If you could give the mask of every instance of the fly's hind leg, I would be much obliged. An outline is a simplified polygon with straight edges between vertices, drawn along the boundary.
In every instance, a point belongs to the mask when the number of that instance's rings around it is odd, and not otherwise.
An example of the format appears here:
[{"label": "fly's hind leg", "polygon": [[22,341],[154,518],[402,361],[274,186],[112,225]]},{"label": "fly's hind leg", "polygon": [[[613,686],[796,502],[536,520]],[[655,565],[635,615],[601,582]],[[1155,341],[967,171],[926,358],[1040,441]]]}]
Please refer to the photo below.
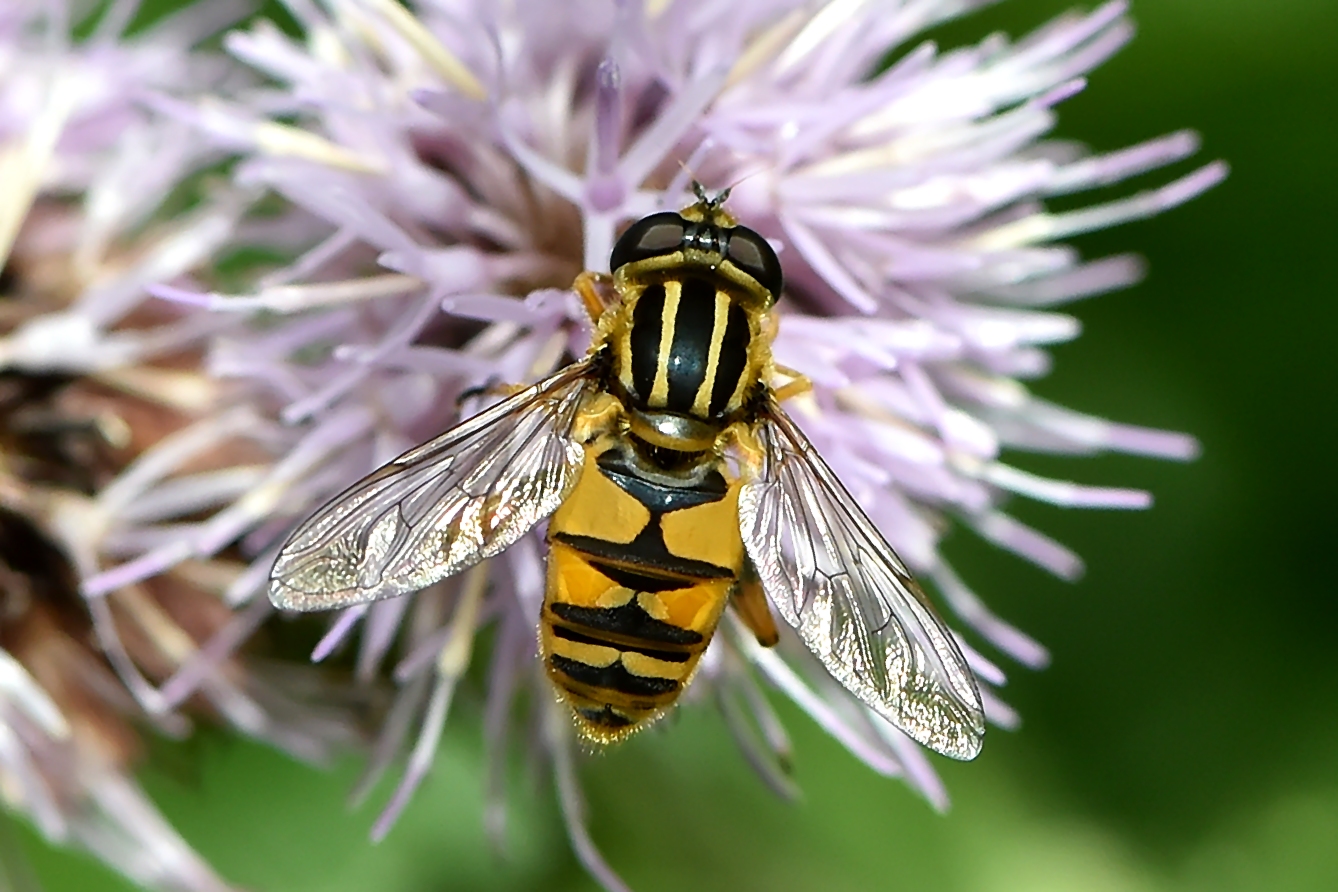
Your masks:
[{"label": "fly's hind leg", "polygon": [[772,647],[779,641],[779,634],[762,585],[755,568],[750,559],[745,558],[744,565],[731,600],[734,611],[763,647]]},{"label": "fly's hind leg", "polygon": [[607,307],[607,303],[600,290],[608,291],[613,281],[609,275],[588,271],[583,271],[576,278],[572,287],[581,299],[592,322],[597,325]]}]

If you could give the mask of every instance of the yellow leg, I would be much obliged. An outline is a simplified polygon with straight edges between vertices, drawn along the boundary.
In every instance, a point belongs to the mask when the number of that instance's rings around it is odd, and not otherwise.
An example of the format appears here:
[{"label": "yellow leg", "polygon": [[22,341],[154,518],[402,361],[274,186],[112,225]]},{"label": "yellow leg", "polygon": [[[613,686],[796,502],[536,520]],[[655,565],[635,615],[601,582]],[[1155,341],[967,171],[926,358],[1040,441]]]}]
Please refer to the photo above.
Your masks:
[{"label": "yellow leg", "polygon": [[745,480],[756,479],[764,464],[766,456],[762,445],[751,428],[742,422],[736,422],[726,430],[725,435],[738,451],[741,468]]},{"label": "yellow leg", "polygon": [[747,560],[731,602],[735,612],[747,628],[752,631],[759,644],[765,647],[772,647],[778,642],[779,636],[775,621],[771,614],[768,602],[751,560]]},{"label": "yellow leg", "polygon": [[800,372],[777,364],[776,371],[792,380],[779,387],[774,388],[773,393],[774,397],[778,402],[810,392],[813,388],[812,382]]},{"label": "yellow leg", "polygon": [[589,444],[597,438],[614,430],[624,411],[621,403],[609,393],[601,393],[592,397],[578,413],[572,427],[572,438],[582,444]]},{"label": "yellow leg", "polygon": [[600,292],[600,286],[607,287],[611,285],[611,277],[605,274],[583,271],[576,278],[572,287],[581,298],[592,322],[597,324],[607,306]]}]

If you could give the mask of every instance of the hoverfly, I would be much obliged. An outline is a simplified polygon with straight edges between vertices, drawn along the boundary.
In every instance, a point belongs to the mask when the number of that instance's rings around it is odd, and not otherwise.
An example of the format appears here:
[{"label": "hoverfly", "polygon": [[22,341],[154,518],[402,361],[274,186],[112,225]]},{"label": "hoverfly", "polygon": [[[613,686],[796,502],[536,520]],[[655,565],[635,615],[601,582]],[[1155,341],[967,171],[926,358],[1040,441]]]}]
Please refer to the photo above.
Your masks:
[{"label": "hoverfly", "polygon": [[979,693],[963,655],[908,570],[779,403],[808,385],[797,373],[780,388],[770,351],[783,275],[776,253],[761,235],[739,224],[721,207],[728,190],[710,200],[698,185],[696,203],[679,212],[657,212],[634,223],[619,238],[611,254],[611,277],[584,272],[574,284],[596,325],[588,355],[392,461],[333,500],[296,529],[277,556],[268,595],[280,609],[309,610],[343,607],[416,591],[503,551],[550,514],[546,595],[539,623],[540,650],[547,674],[585,737],[600,744],[620,740],[670,709],[691,678],[727,605],[764,646],[778,641],[770,603],[837,680],[879,715],[933,750],[962,760],[976,756],[985,730]]}]

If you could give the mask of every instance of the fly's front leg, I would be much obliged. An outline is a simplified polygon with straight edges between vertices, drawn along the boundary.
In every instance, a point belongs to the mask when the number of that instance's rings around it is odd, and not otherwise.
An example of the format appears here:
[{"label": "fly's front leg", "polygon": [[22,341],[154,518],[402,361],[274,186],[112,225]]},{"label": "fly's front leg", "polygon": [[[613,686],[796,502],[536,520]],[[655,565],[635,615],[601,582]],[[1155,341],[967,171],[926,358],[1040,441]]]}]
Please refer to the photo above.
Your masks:
[{"label": "fly's front leg", "polygon": [[531,385],[515,384],[509,384],[493,381],[480,385],[472,386],[461,391],[455,401],[457,410],[463,407],[467,401],[474,398],[491,396],[504,398],[509,397],[528,389]]},{"label": "fly's front leg", "polygon": [[601,292],[611,290],[612,284],[612,278],[605,274],[588,271],[583,271],[575,279],[572,288],[580,297],[587,312],[592,322],[597,325],[607,307],[607,303]]},{"label": "fly's front leg", "polygon": [[516,384],[503,382],[494,377],[483,383],[466,388],[460,392],[455,401],[457,410],[462,410],[467,402],[473,399],[486,398],[506,399],[531,389],[535,384]]},{"label": "fly's front leg", "polygon": [[810,379],[798,371],[782,365],[775,365],[775,371],[791,380],[782,385],[773,389],[773,395],[778,402],[808,393],[813,390],[813,385]]}]

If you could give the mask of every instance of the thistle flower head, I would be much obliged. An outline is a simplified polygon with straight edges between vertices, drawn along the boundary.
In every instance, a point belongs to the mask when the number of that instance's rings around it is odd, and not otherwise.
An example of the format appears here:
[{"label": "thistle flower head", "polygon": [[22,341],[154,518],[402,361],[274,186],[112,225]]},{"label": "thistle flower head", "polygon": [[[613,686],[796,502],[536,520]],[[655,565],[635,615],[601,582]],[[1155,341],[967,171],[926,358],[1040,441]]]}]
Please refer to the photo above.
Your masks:
[{"label": "thistle flower head", "polygon": [[[241,437],[221,386],[199,368],[204,337],[221,329],[217,320],[146,299],[145,284],[200,269],[226,244],[248,204],[223,184],[211,190],[199,173],[223,154],[192,127],[147,111],[141,100],[152,91],[223,89],[238,72],[222,55],[193,51],[195,43],[236,20],[242,10],[226,4],[188,9],[128,38],[121,33],[137,3],[107,4],[84,42],[72,42],[76,14],[61,3],[6,3],[0,19],[0,258],[4,268],[0,316],[0,798],[53,841],[81,846],[145,887],[178,890],[229,889],[163,819],[133,779],[146,729],[180,738],[196,718],[219,721],[313,759],[351,735],[346,723],[300,702],[233,653],[265,613],[254,608],[235,613],[225,596],[246,565],[214,552],[174,562],[171,571],[81,598],[81,582],[181,528],[252,484],[272,455],[257,435]],[[204,189],[204,200],[184,201],[194,189]]]},{"label": "thistle flower head", "polygon": [[[788,282],[775,356],[817,385],[794,412],[816,445],[909,566],[934,585],[949,613],[981,640],[1027,666],[1046,662],[1043,647],[990,612],[936,548],[953,521],[1063,577],[1081,571],[1076,555],[1003,511],[1013,494],[1076,507],[1138,508],[1147,494],[1039,478],[1003,461],[1006,448],[1082,454],[1113,450],[1177,459],[1194,453],[1190,438],[1095,419],[1035,397],[1022,382],[1048,370],[1046,346],[1076,337],[1077,323],[1054,307],[1134,282],[1140,267],[1130,256],[1083,261],[1058,239],[1162,211],[1201,192],[1224,175],[1217,163],[1151,191],[1062,213],[1047,210],[1046,199],[1108,185],[1192,154],[1197,140],[1181,132],[1103,156],[1047,139],[1060,103],[1132,35],[1122,1],[1061,18],[1016,43],[997,36],[949,53],[915,39],[927,28],[979,5],[966,0],[673,2],[475,3],[423,0],[410,11],[393,0],[290,1],[304,38],[296,41],[263,20],[228,36],[226,50],[270,79],[264,87],[193,99],[157,93],[147,101],[238,156],[233,182],[240,191],[281,195],[282,207],[247,214],[237,233],[303,249],[241,295],[206,291],[185,278],[155,288],[158,295],[213,320],[244,320],[212,339],[206,368],[246,397],[248,421],[281,456],[205,523],[127,545],[127,562],[85,582],[93,598],[239,541],[255,562],[233,594],[252,599],[286,529],[348,483],[474,410],[479,386],[531,380],[585,349],[590,334],[568,283],[579,269],[605,270],[616,234],[632,219],[690,203],[690,178],[733,190],[730,211],[777,246]],[[478,629],[493,628],[484,724],[494,754],[513,730],[513,700],[536,681],[533,629],[543,591],[541,539],[531,536],[479,569],[413,596],[350,609],[336,619],[315,656],[324,657],[361,626],[357,671],[370,679],[401,643],[393,674],[401,688],[368,775],[378,777],[416,731],[404,779],[375,832],[384,833],[428,767]],[[843,691],[788,633],[769,651],[727,625],[708,653],[687,699],[714,697],[747,756],[779,790],[788,791],[788,742],[758,683],[779,687],[873,769],[903,777],[937,806],[945,794],[919,748]],[[539,722],[577,853],[609,889],[622,887],[586,838],[565,725]],[[991,719],[1007,726],[1013,715],[990,691],[1003,673],[964,641]]]}]

